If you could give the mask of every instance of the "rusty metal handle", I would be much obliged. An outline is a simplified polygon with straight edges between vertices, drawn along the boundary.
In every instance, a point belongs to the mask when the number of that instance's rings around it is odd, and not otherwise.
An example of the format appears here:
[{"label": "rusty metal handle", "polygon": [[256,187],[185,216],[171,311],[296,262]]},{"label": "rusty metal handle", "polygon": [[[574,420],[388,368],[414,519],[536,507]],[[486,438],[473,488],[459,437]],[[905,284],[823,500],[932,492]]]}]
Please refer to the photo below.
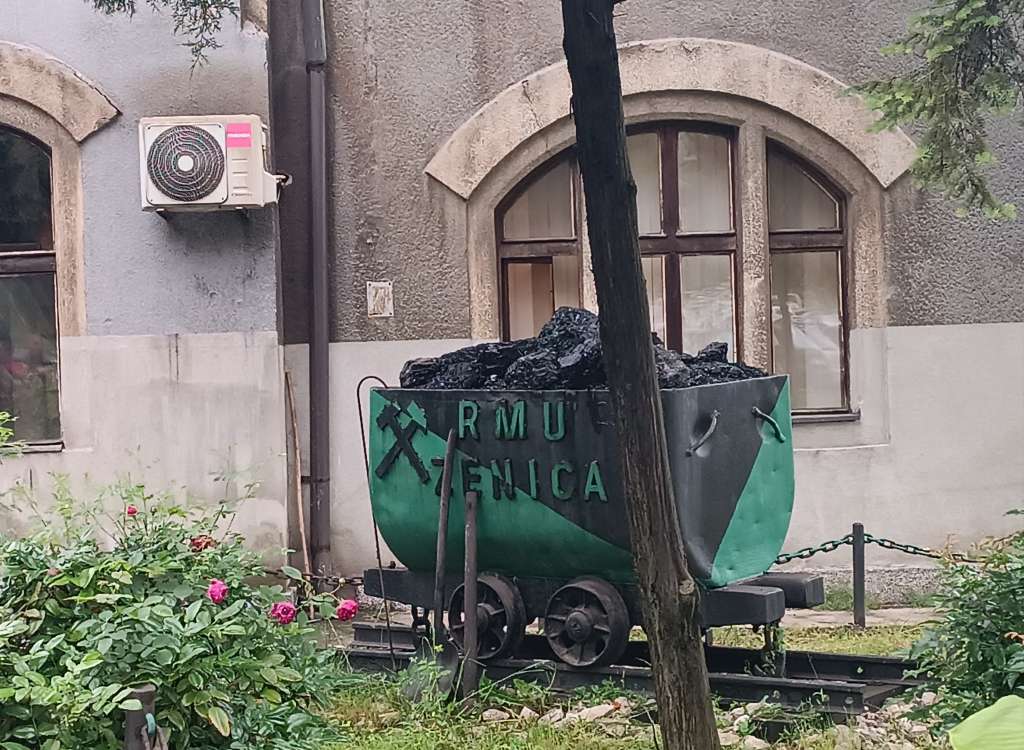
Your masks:
[{"label": "rusty metal handle", "polygon": [[759,409],[757,406],[753,406],[752,411],[754,416],[767,422],[772,428],[776,437],[780,443],[786,443],[786,437],[777,421],[768,414]]},{"label": "rusty metal handle", "polygon": [[709,426],[702,436],[693,443],[686,452],[686,456],[691,457],[695,455],[696,451],[706,443],[711,437],[717,428],[720,415],[719,410],[714,410],[711,415],[711,421]]}]

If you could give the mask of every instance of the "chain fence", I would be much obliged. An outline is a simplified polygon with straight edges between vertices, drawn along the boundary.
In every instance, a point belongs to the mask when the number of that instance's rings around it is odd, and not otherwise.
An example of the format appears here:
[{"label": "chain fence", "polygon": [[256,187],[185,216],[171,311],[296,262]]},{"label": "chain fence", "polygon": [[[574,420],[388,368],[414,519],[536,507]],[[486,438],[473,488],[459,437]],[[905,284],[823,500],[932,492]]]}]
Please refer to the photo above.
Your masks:
[{"label": "chain fence", "polygon": [[[903,543],[865,533],[864,538],[865,544],[875,544],[886,549],[902,552],[906,554],[934,559],[945,559],[963,563],[980,564],[983,560],[959,553],[940,551],[916,545]],[[775,561],[775,565],[782,565],[797,560],[808,559],[820,553],[828,553],[836,551],[841,547],[854,544],[854,535],[850,533],[838,539],[826,541],[816,546],[807,547],[788,553],[784,553],[778,556]]]}]

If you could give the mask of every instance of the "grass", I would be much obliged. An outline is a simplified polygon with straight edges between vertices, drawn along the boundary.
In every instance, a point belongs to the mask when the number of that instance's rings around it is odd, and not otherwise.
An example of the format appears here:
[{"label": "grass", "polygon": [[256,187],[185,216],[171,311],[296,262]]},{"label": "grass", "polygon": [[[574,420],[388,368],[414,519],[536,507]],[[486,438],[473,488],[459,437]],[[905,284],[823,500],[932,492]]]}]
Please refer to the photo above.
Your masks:
[{"label": "grass", "polygon": [[[568,750],[578,748],[603,750],[655,750],[652,727],[623,721],[609,728],[595,724],[579,724],[562,728],[535,724],[527,725],[517,720],[481,723],[479,712],[487,708],[499,708],[515,717],[525,705],[541,714],[557,704],[557,698],[543,686],[516,681],[508,685],[486,685],[481,688],[476,709],[432,697],[419,703],[412,703],[401,697],[402,681],[367,675],[357,680],[337,697],[326,716],[346,730],[350,737],[342,747],[346,750]],[[623,689],[607,685],[593,688],[570,697],[562,696],[560,701],[596,705],[607,694],[623,695]],[[636,706],[645,700],[638,696],[629,696]]]},{"label": "grass", "polygon": [[[826,590],[825,603],[814,609],[826,611],[853,611],[853,590],[849,587],[831,587]],[[881,599],[876,595],[866,591],[865,600],[866,609],[871,610],[882,609]]]},{"label": "grass", "polygon": [[[618,720],[611,725],[581,723],[560,728],[521,722],[514,718],[499,722],[483,722],[479,714],[486,708],[500,708],[515,718],[524,705],[540,713],[559,705],[566,709],[583,705],[599,705],[624,695],[635,708],[634,716],[643,716],[650,699],[623,691],[621,687],[611,682],[578,691],[570,696],[553,694],[544,686],[514,680],[505,684],[490,684],[481,688],[475,707],[445,701],[435,694],[416,704],[407,700],[402,695],[403,685],[437,675],[430,664],[421,664],[410,677],[389,678],[379,675],[353,674],[350,683],[335,699],[326,715],[349,735],[344,743],[328,750],[651,750],[664,747],[663,740],[654,737],[655,730],[643,721]],[[773,746],[773,750],[837,750],[848,746],[837,744],[834,730],[823,727],[819,719],[799,727]],[[923,737],[900,747],[909,750],[936,750],[943,746]],[[725,712],[718,712],[719,727],[729,728],[730,720]]]},{"label": "grass", "polygon": [[[784,630],[785,647],[789,650],[845,654],[891,656],[906,651],[921,635],[923,626],[891,625],[864,628],[843,627],[796,628]],[[762,637],[746,627],[734,626],[714,629],[714,641],[716,645],[756,648],[763,646]]]},{"label": "grass", "polygon": [[[878,595],[866,591],[865,602],[866,610],[876,610],[894,607],[925,608],[934,606],[935,592],[917,589],[903,592],[900,599],[893,603],[884,603]],[[826,589],[825,602],[814,609],[825,611],[838,611],[853,612],[853,591],[851,586],[833,586]]]}]

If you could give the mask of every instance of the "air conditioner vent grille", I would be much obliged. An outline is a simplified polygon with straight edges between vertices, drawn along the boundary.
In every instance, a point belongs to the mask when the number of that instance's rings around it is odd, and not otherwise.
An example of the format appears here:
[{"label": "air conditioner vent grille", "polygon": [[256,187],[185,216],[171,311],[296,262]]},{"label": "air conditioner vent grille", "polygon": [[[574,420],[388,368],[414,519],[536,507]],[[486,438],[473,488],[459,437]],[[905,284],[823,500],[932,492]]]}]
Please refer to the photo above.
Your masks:
[{"label": "air conditioner vent grille", "polygon": [[168,197],[178,201],[189,202],[201,200],[215,191],[223,179],[225,167],[225,159],[222,147],[211,133],[199,127],[188,125],[179,125],[170,128],[155,138],[148,153],[147,167],[150,178],[155,186]]}]

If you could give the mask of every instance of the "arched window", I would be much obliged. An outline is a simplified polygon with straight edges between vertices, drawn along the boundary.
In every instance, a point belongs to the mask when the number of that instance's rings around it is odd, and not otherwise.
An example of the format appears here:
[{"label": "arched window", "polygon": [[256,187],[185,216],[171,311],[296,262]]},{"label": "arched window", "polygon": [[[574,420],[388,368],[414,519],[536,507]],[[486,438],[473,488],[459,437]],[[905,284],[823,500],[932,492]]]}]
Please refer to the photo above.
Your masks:
[{"label": "arched window", "polygon": [[[630,129],[626,143],[636,185],[640,246],[654,330],[671,349],[694,352],[714,341],[725,341],[735,355],[739,313],[738,215],[744,208],[736,204],[736,130],[713,123],[670,122]],[[845,215],[843,196],[822,175],[778,144],[767,143],[768,247],[762,248],[770,260],[772,319],[760,322],[772,332],[774,369],[792,374],[794,409],[807,412],[836,412],[848,409],[843,294]],[[503,336],[512,339],[533,336],[559,305],[580,305],[584,250],[582,184],[571,148],[533,173],[499,204],[496,218]]]},{"label": "arched window", "polygon": [[15,439],[31,442],[57,441],[60,437],[58,386],[58,351],[55,294],[55,258],[52,218],[51,162],[48,150],[41,144],[17,131],[0,126],[0,410],[14,416]]},{"label": "arched window", "polygon": [[841,194],[810,166],[777,144],[769,143],[767,154],[769,244],[772,306],[772,338],[774,371],[790,373],[794,408],[804,411],[836,411],[848,408],[847,363],[847,342],[844,299],[845,209]]}]

